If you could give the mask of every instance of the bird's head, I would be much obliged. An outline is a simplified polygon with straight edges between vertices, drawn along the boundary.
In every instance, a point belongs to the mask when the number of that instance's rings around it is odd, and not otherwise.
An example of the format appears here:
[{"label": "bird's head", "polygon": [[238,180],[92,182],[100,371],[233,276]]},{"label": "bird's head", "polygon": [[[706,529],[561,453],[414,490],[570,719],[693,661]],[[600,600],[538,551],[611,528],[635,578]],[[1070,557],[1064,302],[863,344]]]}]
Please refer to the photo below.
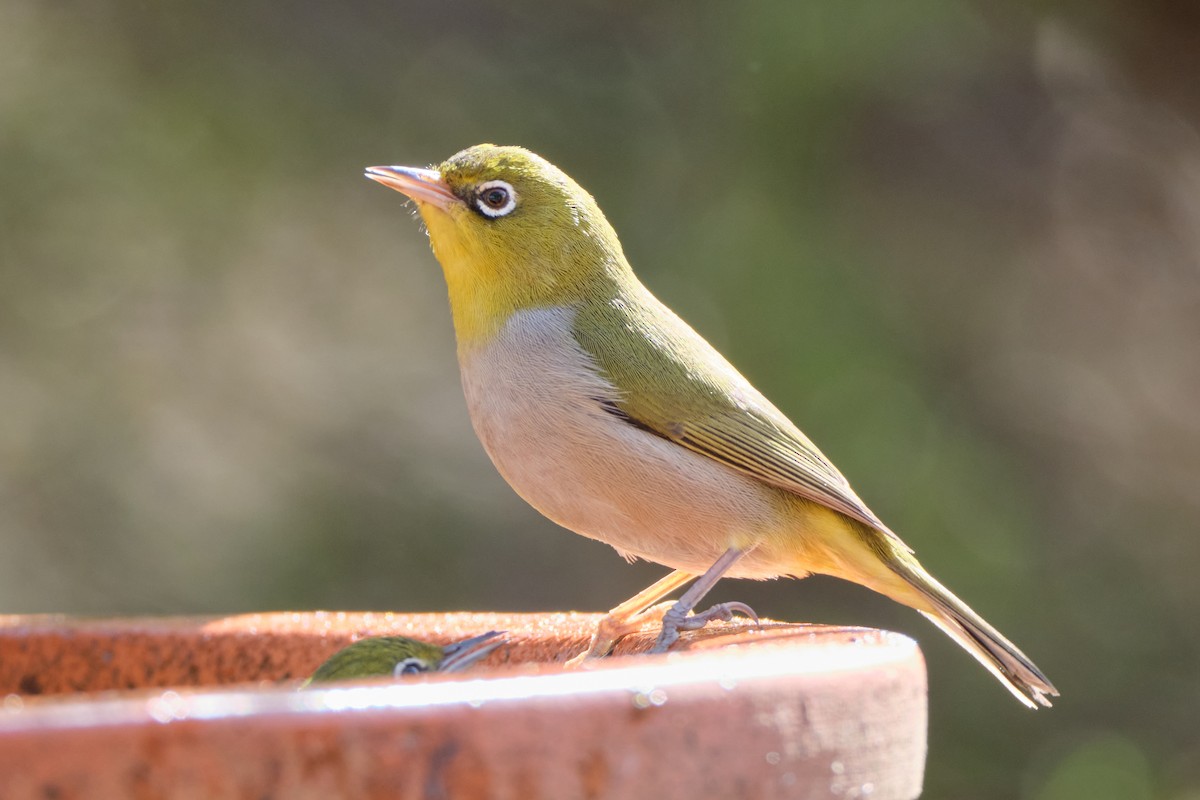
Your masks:
[{"label": "bird's head", "polygon": [[407,637],[395,636],[372,637],[360,640],[338,651],[319,667],[305,684],[389,676],[397,678],[431,671],[446,672],[457,672],[475,663],[503,643],[502,632],[490,632],[456,642],[445,647]]},{"label": "bird's head", "polygon": [[484,336],[496,330],[512,312],[526,308],[573,302],[586,293],[594,294],[597,283],[624,280],[629,270],[615,233],[591,196],[566,174],[540,156],[519,147],[484,144],[468,148],[431,168],[384,166],[367,168],[366,176],[409,196],[415,203],[428,230],[432,248],[445,273],[460,339]]}]

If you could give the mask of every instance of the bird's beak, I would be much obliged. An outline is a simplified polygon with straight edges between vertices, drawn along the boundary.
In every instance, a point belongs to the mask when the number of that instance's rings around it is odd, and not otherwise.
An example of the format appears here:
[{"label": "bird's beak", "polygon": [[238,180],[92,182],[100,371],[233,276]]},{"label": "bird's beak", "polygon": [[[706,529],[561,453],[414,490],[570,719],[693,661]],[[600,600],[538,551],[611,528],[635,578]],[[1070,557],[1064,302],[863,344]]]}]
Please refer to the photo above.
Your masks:
[{"label": "bird's beak", "polygon": [[460,201],[450,190],[437,170],[398,166],[376,166],[365,169],[365,176],[402,193],[419,203],[428,203],[444,211]]},{"label": "bird's beak", "polygon": [[504,643],[504,632],[496,631],[490,631],[483,634],[448,645],[444,649],[444,656],[437,666],[437,670],[443,672],[450,672],[459,671],[473,664]]}]

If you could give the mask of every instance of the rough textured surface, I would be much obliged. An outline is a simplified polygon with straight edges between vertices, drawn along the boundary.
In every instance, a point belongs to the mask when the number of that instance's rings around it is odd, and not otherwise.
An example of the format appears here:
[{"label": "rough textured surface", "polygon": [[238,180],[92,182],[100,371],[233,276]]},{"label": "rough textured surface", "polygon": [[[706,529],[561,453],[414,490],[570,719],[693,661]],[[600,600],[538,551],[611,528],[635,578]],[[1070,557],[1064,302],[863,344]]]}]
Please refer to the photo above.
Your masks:
[{"label": "rough textured surface", "polygon": [[[207,686],[264,681],[273,682],[305,678],[332,653],[351,642],[369,635],[406,635],[442,644],[491,629],[510,631],[509,644],[491,654],[484,664],[561,662],[583,649],[599,617],[590,614],[562,613],[517,615],[460,613],[410,615],[378,612],[314,612],[254,614],[207,618],[163,618],[92,620],[47,616],[0,616],[0,693],[45,694],[153,687]],[[622,645],[625,650],[649,647],[647,634]]]},{"label": "rough textured surface", "polygon": [[[589,669],[564,672],[560,663],[584,648],[596,615],[390,614],[253,614],[231,618],[86,621],[51,618],[0,618],[0,755],[0,797],[206,797],[555,798],[910,798],[919,795],[925,755],[925,669],[917,646],[905,637],[875,631],[768,623],[763,631],[732,624],[685,636],[684,651],[664,656],[608,659]],[[298,692],[289,685],[245,686],[301,678],[338,647],[358,636],[397,633],[446,642],[492,629],[510,630],[510,641],[473,672],[401,683],[365,684]],[[648,632],[623,642],[623,653],[647,648],[652,639]],[[182,688],[241,683],[222,689]],[[83,691],[101,694],[29,696]]]}]

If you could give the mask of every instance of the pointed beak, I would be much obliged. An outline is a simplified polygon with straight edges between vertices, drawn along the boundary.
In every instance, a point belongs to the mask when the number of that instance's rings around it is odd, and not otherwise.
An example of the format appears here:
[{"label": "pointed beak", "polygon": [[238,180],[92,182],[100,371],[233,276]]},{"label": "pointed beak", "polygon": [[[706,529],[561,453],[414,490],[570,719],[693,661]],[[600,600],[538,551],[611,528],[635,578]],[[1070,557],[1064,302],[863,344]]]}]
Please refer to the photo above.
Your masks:
[{"label": "pointed beak", "polygon": [[504,643],[504,632],[496,631],[489,632],[448,645],[444,650],[444,656],[437,666],[437,670],[443,672],[452,672],[462,670],[478,661]]},{"label": "pointed beak", "polygon": [[460,202],[443,180],[437,170],[398,166],[376,166],[365,169],[365,176],[402,193],[419,203],[428,203],[446,212],[454,204]]}]

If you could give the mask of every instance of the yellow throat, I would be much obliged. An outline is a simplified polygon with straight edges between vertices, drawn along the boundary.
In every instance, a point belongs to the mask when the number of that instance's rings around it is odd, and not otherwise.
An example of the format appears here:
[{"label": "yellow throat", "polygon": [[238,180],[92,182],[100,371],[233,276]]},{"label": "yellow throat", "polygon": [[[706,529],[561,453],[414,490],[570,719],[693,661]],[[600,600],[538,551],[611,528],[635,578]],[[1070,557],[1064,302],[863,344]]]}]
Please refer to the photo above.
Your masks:
[{"label": "yellow throat", "polygon": [[585,298],[613,297],[621,287],[636,282],[615,232],[589,194],[554,165],[521,147],[480,145],[465,150],[429,170],[394,167],[370,168],[368,176],[413,197],[428,231],[432,248],[445,274],[460,349],[484,343],[493,338],[513,312],[524,309],[569,304]]}]

